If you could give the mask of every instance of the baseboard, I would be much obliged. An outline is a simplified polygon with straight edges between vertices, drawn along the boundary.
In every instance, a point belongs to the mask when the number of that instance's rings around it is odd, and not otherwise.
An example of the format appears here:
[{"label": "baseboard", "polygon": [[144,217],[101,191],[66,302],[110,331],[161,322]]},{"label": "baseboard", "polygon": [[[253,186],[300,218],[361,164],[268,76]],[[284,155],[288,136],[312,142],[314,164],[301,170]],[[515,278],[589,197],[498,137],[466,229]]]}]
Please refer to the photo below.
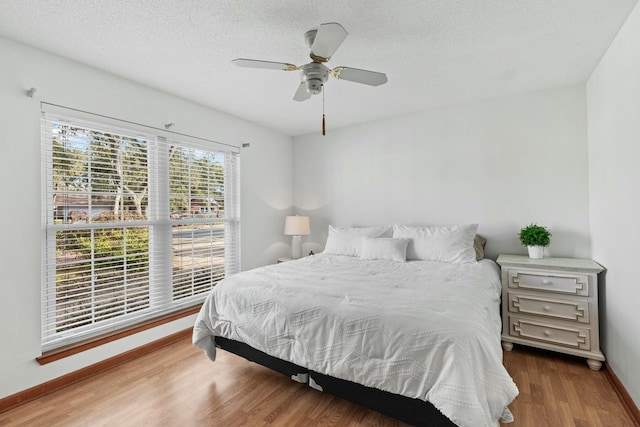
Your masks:
[{"label": "baseboard", "polygon": [[618,396],[621,400],[625,408],[633,420],[634,420],[636,425],[640,426],[640,411],[635,403],[624,386],[608,363],[604,361],[604,371],[608,379],[615,391]]},{"label": "baseboard", "polygon": [[13,409],[25,403],[36,399],[40,397],[53,392],[129,361],[137,358],[163,347],[174,343],[192,335],[192,327],[167,336],[139,347],[89,366],[28,389],[0,399],[0,413]]}]

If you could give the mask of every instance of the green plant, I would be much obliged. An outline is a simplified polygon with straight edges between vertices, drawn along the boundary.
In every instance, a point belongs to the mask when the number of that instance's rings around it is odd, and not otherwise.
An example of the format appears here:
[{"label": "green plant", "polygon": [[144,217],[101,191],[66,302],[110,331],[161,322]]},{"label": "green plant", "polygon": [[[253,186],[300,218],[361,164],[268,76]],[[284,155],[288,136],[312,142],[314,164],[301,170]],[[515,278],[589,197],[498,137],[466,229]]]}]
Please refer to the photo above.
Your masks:
[{"label": "green plant", "polygon": [[549,230],[545,227],[533,223],[521,229],[518,235],[522,244],[525,246],[541,246],[545,247],[549,245],[551,241],[551,234]]}]

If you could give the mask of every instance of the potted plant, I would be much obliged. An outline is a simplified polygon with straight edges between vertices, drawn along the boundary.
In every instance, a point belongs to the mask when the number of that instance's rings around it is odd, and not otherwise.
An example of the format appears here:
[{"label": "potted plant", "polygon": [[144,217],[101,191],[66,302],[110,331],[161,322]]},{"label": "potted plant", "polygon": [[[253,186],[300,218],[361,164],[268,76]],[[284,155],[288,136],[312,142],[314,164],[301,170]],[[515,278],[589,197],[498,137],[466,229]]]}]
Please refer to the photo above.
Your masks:
[{"label": "potted plant", "polygon": [[528,248],[529,256],[531,258],[543,258],[544,248],[550,244],[551,240],[551,232],[545,227],[533,223],[521,229],[518,235],[522,244]]}]

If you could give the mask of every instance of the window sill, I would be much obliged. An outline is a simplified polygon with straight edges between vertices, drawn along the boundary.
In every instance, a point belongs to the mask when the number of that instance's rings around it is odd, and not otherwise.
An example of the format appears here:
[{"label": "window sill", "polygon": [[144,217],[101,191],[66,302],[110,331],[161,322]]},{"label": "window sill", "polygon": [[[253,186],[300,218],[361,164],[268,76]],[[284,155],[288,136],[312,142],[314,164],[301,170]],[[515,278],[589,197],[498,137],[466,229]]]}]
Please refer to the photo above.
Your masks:
[{"label": "window sill", "polygon": [[198,313],[202,304],[155,318],[132,326],[78,343],[45,352],[40,356],[35,359],[41,366],[73,355],[96,347],[155,327],[164,324]]}]

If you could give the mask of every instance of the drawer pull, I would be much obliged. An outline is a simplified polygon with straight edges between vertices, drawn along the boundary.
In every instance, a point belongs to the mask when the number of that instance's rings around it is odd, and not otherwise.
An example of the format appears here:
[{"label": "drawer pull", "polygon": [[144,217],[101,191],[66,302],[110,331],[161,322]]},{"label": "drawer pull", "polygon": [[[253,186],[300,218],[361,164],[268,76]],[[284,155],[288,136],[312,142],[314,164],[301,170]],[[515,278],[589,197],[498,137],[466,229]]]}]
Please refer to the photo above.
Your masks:
[{"label": "drawer pull", "polygon": [[547,305],[546,304],[543,308],[543,309],[545,312],[549,312],[551,309],[551,307]]},{"label": "drawer pull", "polygon": [[544,333],[545,336],[548,337],[552,334],[551,333],[549,330],[545,330]]},{"label": "drawer pull", "polygon": [[542,281],[542,284],[546,286],[552,286],[553,284],[553,282],[549,280],[546,279]]}]

